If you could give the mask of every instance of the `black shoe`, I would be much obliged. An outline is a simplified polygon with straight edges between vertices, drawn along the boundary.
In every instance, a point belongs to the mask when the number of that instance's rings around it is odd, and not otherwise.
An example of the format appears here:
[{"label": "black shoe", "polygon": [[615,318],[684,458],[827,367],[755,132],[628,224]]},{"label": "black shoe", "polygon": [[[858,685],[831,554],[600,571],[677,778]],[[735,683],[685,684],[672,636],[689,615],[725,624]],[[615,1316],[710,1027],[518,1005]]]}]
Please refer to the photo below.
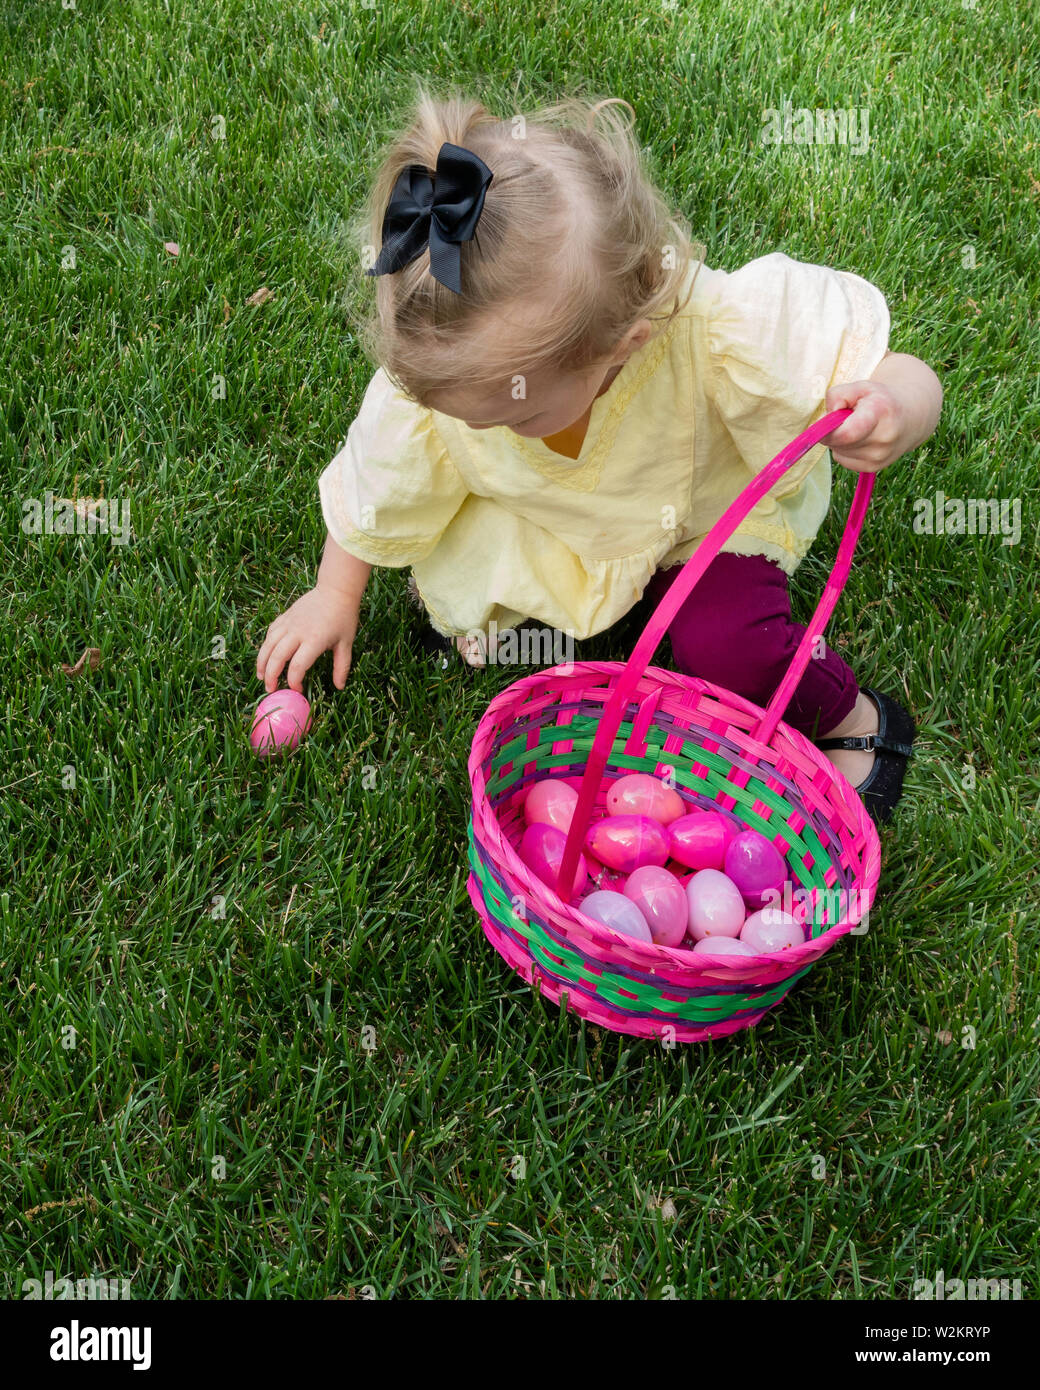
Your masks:
[{"label": "black shoe", "polygon": [[426,622],[415,625],[413,639],[418,650],[428,657],[442,655],[449,658],[453,653],[458,654],[452,639],[444,636]]},{"label": "black shoe", "polygon": [[455,639],[441,634],[427,622],[422,622],[413,628],[413,644],[415,650],[441,670],[448,670],[457,662],[467,676],[472,678],[483,667],[475,666],[465,660],[456,645]]},{"label": "black shoe", "polygon": [[905,708],[889,697],[871,688],[861,686],[862,692],[872,698],[879,711],[879,733],[863,736],[852,736],[815,740],[819,749],[844,749],[876,752],[874,764],[868,776],[855,789],[875,823],[879,825],[888,821],[902,794],[904,775],[909,758],[913,756],[912,746],[917,727]]}]

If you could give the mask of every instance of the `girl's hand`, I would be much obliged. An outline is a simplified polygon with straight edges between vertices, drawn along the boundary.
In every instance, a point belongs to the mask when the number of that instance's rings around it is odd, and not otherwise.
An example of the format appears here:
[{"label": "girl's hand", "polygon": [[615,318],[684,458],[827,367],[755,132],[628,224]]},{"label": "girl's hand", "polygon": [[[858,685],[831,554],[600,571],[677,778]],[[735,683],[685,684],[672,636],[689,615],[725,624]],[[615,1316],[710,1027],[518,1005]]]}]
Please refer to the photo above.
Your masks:
[{"label": "girl's hand", "polygon": [[889,353],[869,379],[834,386],[826,393],[825,404],[828,411],[852,406],[854,412],[820,442],[831,451],[835,461],[857,472],[878,472],[931,436],[935,429],[941,408],[942,390],[937,377],[926,364],[909,355]]},{"label": "girl's hand", "polygon": [[274,692],[284,665],[289,661],[287,681],[290,688],[302,692],[302,678],[319,655],[330,649],[334,652],[333,681],[338,690],[343,688],[350,668],[352,644],[357,630],[360,599],[333,589],[324,589],[320,584],[303,595],[287,610],[272,622],[257,657],[256,672],[268,692]]}]

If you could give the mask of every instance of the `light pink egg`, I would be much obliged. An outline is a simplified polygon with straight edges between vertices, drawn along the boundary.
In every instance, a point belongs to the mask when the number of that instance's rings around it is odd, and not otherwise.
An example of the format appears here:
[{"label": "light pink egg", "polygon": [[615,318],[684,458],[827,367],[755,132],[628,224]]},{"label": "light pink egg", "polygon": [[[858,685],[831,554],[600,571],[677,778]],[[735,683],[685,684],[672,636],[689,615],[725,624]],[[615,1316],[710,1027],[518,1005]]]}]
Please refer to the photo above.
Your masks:
[{"label": "light pink egg", "polygon": [[805,938],[802,928],[791,914],[775,908],[763,908],[748,917],[740,933],[740,939],[760,954],[770,954],[804,944]]},{"label": "light pink egg", "polygon": [[727,936],[709,936],[696,941],[692,948],[697,954],[754,956],[758,953],[741,939]]},{"label": "light pink egg", "polygon": [[[527,826],[518,848],[519,856],[538,878],[559,893],[558,877],[561,866],[566,839],[565,833],[553,826],[538,822]],[[573,892],[577,895],[587,882],[587,866],[584,857],[579,854]]]},{"label": "light pink egg", "polygon": [[736,886],[725,874],[713,869],[704,869],[695,874],[687,885],[686,892],[689,911],[689,931],[695,940],[719,936],[737,938],[744,923],[745,913],[742,897]]},{"label": "light pink egg", "polygon": [[685,934],[688,921],[688,905],[683,888],[665,868],[652,865],[645,865],[634,870],[625,883],[623,894],[636,905],[647,922],[654,941],[661,946],[678,946]]},{"label": "light pink egg", "polygon": [[639,867],[649,864],[663,866],[668,856],[667,834],[660,824],[648,817],[639,815],[607,816],[594,823],[587,832],[584,848],[594,857],[611,868],[627,874]]},{"label": "light pink egg", "polygon": [[683,815],[686,808],[682,799],[676,791],[654,776],[644,773],[634,773],[623,776],[611,784],[606,796],[606,807],[609,815],[633,814],[647,816],[665,826]]},{"label": "light pink egg", "polygon": [[727,847],[740,832],[737,826],[719,813],[710,811],[694,811],[672,822],[668,827],[670,856],[679,863],[694,870],[709,868],[722,871]]},{"label": "light pink egg", "polygon": [[648,924],[635,903],[621,894],[607,890],[599,890],[588,895],[580,904],[580,910],[611,929],[639,940],[650,942],[653,938]]},{"label": "light pink egg", "polygon": [[302,693],[291,689],[282,689],[265,696],[257,705],[250,732],[250,744],[259,757],[269,757],[277,753],[292,751],[309,730],[312,722],[309,702]]},{"label": "light pink egg", "polygon": [[534,783],[528,790],[524,802],[524,816],[527,824],[546,823],[566,832],[569,828],[578,799],[578,793],[565,783],[555,779],[547,778]]}]

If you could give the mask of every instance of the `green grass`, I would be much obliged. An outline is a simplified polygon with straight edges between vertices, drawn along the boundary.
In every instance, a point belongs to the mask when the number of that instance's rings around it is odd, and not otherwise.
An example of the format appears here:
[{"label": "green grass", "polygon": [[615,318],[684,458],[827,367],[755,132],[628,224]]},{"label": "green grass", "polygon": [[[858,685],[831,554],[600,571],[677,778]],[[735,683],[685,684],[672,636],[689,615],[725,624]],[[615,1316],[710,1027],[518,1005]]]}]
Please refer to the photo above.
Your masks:
[{"label": "green grass", "polygon": [[[1019,1277],[1037,1298],[1038,891],[1038,243],[1040,97],[1032,7],[1023,0],[937,6],[801,4],[598,4],[494,4],[80,3],[75,11],[7,2],[0,9],[0,212],[3,685],[1,797],[10,852],[0,902],[3,1252],[8,1297],[29,1277],[130,1277],[135,1297],[664,1297],[907,1298],[916,1277]],[[373,577],[346,692],[332,690],[328,657],[310,676],[317,728],[294,759],[272,768],[253,760],[243,733],[257,695],[254,655],[270,620],[310,583],[324,537],[315,479],[344,436],[370,374],[341,312],[358,270],[343,230],[416,73],[469,86],[503,115],[573,92],[623,96],[634,104],[654,175],[725,270],[771,250],[856,271],[883,288],[893,311],[892,347],[929,361],[945,385],[944,416],[934,440],[882,476],[830,637],[863,681],[903,695],[921,738],[896,823],[884,831],[881,887],[867,935],[842,942],[756,1031],[674,1052],[588,1027],[535,998],[487,946],[465,892],[468,744],[485,703],[518,673],[440,668],[411,648],[402,572]],[[21,501],[46,494],[129,498],[133,541],[23,534]],[[870,152],[760,144],[763,107],[870,108]],[[1022,498],[1022,540],[914,533],[912,502],[939,489],[952,497]],[[793,586],[804,621],[827,575],[855,481],[836,467],[834,508]],[[624,658],[645,612],[580,647],[581,656]],[[88,646],[102,650],[93,675],[61,673]]]}]

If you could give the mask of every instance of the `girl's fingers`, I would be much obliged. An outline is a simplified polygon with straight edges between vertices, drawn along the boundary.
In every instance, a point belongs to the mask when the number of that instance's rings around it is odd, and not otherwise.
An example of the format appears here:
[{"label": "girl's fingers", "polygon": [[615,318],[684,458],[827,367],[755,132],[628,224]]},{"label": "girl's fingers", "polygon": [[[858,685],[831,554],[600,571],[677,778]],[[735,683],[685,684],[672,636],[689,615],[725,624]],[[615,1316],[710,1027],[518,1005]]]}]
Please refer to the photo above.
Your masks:
[{"label": "girl's fingers", "polygon": [[299,644],[299,639],[292,634],[288,634],[277,643],[268,659],[264,674],[264,681],[266,689],[269,693],[273,692],[277,687],[280,674],[285,664],[293,655]]},{"label": "girl's fingers", "polygon": [[854,413],[841,423],[837,429],[826,436],[821,442],[832,451],[837,448],[846,448],[856,445],[869,435],[872,426],[865,416],[854,410]]},{"label": "girl's fingers", "polygon": [[263,680],[265,667],[283,631],[282,617],[280,616],[273,621],[268,630],[263,643],[257,655],[256,670],[258,679]]},{"label": "girl's fingers", "polygon": [[340,640],[334,647],[333,676],[333,682],[337,689],[343,689],[349,672],[351,655],[351,645],[344,640]]},{"label": "girl's fingers", "polygon": [[289,665],[287,676],[287,682],[290,688],[302,694],[302,680],[306,672],[323,649],[319,644],[312,641],[303,641],[297,648]]}]

